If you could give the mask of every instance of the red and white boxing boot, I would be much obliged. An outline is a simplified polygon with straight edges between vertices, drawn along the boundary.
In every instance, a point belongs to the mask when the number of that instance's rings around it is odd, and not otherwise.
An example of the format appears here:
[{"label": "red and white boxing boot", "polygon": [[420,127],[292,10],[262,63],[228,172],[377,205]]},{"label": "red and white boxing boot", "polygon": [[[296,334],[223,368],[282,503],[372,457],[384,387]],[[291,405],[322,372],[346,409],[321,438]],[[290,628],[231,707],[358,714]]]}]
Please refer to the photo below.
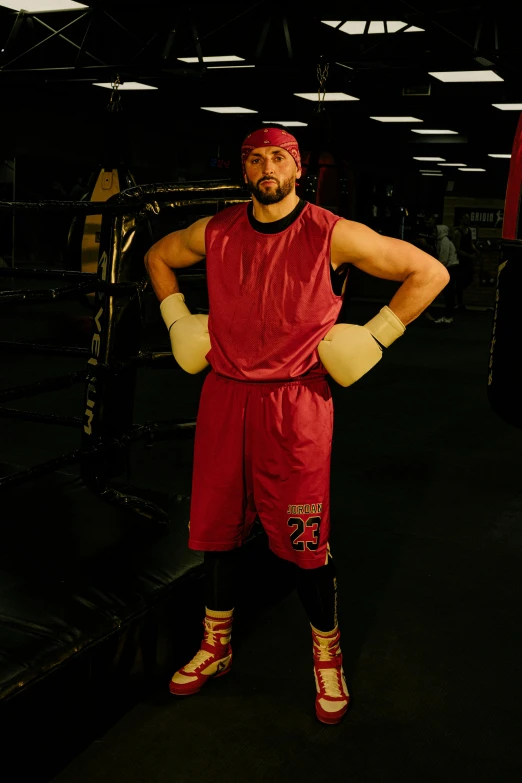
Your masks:
[{"label": "red and white boxing boot", "polygon": [[340,638],[340,633],[337,624],[332,632],[321,632],[312,626],[314,667],[314,671],[317,693],[315,704],[317,718],[322,722],[328,724],[336,724],[340,722],[348,709],[350,698],[344,675],[342,664],[342,656],[339,642]]},{"label": "red and white boxing boot", "polygon": [[170,693],[177,695],[191,695],[198,692],[209,679],[219,677],[225,674],[230,670],[232,659],[231,634],[233,610],[225,612],[219,612],[206,609],[206,615],[203,621],[205,631],[201,647],[191,661],[175,673],[170,682]]}]

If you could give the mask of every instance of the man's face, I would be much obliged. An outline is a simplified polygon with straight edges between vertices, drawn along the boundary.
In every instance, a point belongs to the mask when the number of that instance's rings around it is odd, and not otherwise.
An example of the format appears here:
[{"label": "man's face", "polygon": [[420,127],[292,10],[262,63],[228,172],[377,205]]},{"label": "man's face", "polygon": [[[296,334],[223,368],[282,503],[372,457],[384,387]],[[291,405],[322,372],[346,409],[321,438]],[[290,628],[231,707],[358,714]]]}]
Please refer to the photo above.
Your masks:
[{"label": "man's face", "polygon": [[273,146],[268,146],[255,149],[250,153],[245,162],[245,181],[249,190],[261,204],[266,205],[277,203],[281,201],[289,194],[295,190],[295,182],[301,175],[301,170],[296,168],[296,164],[292,155],[282,148]]}]

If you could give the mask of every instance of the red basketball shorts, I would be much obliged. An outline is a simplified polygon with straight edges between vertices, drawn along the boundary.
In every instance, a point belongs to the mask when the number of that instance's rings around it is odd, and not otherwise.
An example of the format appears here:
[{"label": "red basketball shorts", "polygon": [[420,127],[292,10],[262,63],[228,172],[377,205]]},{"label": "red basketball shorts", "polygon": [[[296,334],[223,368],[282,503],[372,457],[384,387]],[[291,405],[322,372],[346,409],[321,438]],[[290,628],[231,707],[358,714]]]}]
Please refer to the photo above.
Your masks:
[{"label": "red basketball shorts", "polygon": [[330,526],[329,499],[331,450],[333,426],[333,403],[329,386],[325,379],[301,380],[285,382],[241,382],[225,378],[211,371],[205,379],[201,394],[196,427],[188,548],[201,551],[225,551],[241,546],[249,534],[257,514],[268,537],[270,549],[278,556],[303,568],[315,568],[327,563]]}]

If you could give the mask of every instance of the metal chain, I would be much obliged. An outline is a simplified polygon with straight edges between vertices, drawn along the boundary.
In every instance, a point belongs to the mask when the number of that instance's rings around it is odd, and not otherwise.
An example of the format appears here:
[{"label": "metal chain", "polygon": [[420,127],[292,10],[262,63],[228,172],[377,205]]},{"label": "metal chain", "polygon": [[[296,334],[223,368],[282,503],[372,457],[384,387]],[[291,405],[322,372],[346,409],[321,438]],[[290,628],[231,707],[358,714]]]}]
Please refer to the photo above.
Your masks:
[{"label": "metal chain", "polygon": [[[325,95],[325,83],[328,76],[329,68],[329,63],[326,63],[323,68],[319,63],[317,69],[317,76],[319,84],[318,89],[318,104],[324,103]],[[322,93],[322,99],[321,96],[321,91]]]},{"label": "metal chain", "polygon": [[121,109],[120,102],[120,96],[117,89],[121,86],[122,82],[118,74],[114,81],[111,85],[112,89],[110,100],[108,106],[108,111],[117,111]]}]

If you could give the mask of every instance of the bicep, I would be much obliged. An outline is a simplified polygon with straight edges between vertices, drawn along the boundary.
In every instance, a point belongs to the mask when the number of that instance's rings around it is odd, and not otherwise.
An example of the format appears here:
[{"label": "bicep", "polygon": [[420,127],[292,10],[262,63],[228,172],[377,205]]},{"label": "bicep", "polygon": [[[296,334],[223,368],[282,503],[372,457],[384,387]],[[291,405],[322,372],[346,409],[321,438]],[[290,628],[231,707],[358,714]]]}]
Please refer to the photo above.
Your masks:
[{"label": "bicep", "polygon": [[184,229],[170,233],[154,244],[147,253],[148,258],[158,257],[168,266],[172,268],[179,268],[188,267],[202,260],[205,256],[205,234],[206,226],[211,218],[207,217],[201,219]]},{"label": "bicep", "polygon": [[393,281],[402,282],[412,273],[434,265],[438,266],[439,262],[430,255],[412,244],[399,239],[383,236],[362,224],[350,221],[340,220],[336,225],[332,239],[332,249],[340,260],[346,261],[361,270],[375,277]]}]

